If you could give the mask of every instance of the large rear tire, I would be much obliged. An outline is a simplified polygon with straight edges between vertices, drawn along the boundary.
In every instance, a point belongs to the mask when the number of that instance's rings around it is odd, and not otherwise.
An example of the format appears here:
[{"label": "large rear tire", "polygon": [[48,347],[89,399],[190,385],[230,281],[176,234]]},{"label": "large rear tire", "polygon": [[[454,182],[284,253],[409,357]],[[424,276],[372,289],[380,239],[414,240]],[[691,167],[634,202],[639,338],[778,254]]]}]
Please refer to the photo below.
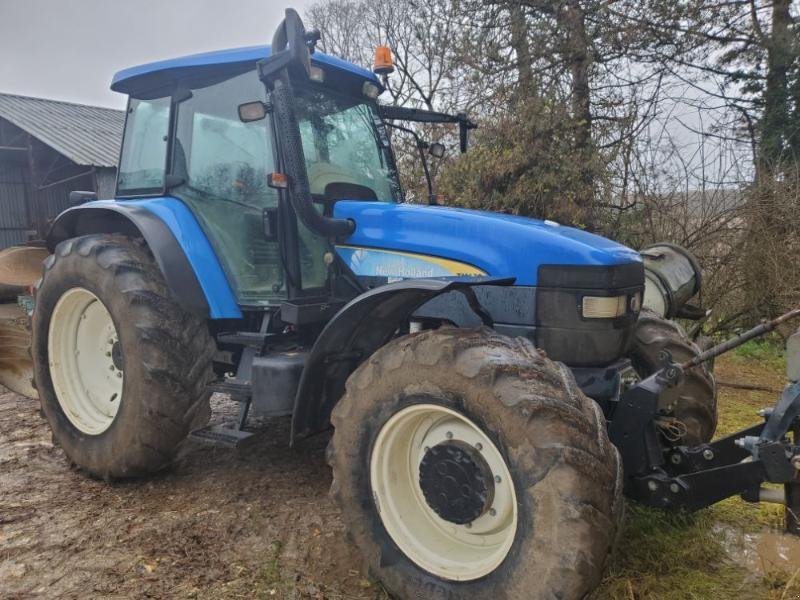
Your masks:
[{"label": "large rear tire", "polygon": [[52,429],[54,438],[72,462],[96,477],[125,478],[154,472],[169,465],[190,429],[205,422],[209,415],[209,394],[207,390],[215,346],[204,321],[182,310],[172,297],[156,264],[143,243],[118,235],[91,235],[63,241],[45,261],[42,281],[38,286],[32,323],[34,371],[43,411]]},{"label": "large rear tire", "polygon": [[[669,441],[676,444],[697,445],[711,440],[716,429],[717,419],[716,386],[712,372],[704,364],[687,371],[681,384],[661,395],[660,413],[664,416],[673,417],[683,424]],[[640,377],[645,378],[656,372],[660,367],[659,354],[664,350],[668,350],[675,362],[687,361],[700,353],[699,347],[690,340],[681,326],[674,322],[662,318],[652,311],[645,309],[641,313],[634,330],[629,354],[634,368]]]},{"label": "large rear tire", "polygon": [[358,368],[348,380],[346,393],[333,411],[334,434],[328,451],[333,472],[332,494],[342,509],[349,540],[363,553],[367,571],[382,581],[389,591],[401,598],[524,599],[528,598],[581,598],[599,583],[617,533],[623,505],[621,497],[622,474],[618,453],[607,437],[605,420],[597,405],[580,391],[567,367],[544,358],[526,339],[503,337],[487,329],[471,330],[448,328],[401,337],[387,344]]}]

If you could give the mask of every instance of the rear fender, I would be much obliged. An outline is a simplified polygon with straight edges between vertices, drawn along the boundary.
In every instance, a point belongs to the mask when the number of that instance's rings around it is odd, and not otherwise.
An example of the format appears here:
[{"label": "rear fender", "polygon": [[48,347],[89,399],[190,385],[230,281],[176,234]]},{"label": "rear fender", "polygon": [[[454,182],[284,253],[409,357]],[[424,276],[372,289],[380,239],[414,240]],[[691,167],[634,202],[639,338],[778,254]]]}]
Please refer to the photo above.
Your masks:
[{"label": "rear fender", "polygon": [[312,348],[302,374],[294,405],[292,427],[292,441],[328,427],[331,411],[343,394],[345,382],[353,371],[379,348],[388,342],[419,307],[439,295],[455,291],[464,293],[470,305],[485,323],[488,317],[476,302],[472,286],[513,285],[514,278],[494,278],[477,277],[466,279],[411,279],[379,287],[364,293],[349,302],[325,327]]},{"label": "rear fender", "polygon": [[200,317],[214,319],[241,318],[242,314],[216,255],[207,238],[189,209],[174,197],[124,201],[95,201],[71,208],[61,213],[52,225],[46,239],[48,249],[52,252],[60,241],[77,236],[100,233],[118,233],[144,238],[174,297],[185,310]]}]

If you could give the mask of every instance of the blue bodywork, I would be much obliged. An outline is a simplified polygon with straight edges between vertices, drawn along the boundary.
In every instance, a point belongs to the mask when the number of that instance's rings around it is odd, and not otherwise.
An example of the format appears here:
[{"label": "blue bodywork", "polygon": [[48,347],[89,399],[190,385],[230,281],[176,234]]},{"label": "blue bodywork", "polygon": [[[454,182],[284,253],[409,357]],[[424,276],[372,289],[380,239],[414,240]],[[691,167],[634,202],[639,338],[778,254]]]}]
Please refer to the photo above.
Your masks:
[{"label": "blue bodywork", "polygon": [[[155,62],[124,69],[115,74],[112,81],[111,89],[118,92],[134,95],[136,91],[151,87],[155,82],[171,76],[179,77],[187,70],[208,67],[255,63],[271,55],[270,46],[264,45],[209,52]],[[312,62],[318,66],[334,68],[362,78],[382,87],[378,79],[371,71],[347,62],[341,59],[318,52],[312,54]]]},{"label": "blue bodywork", "polygon": [[152,213],[165,223],[182,248],[206,297],[211,319],[241,318],[242,314],[219,261],[211,245],[196,219],[187,206],[181,201],[172,197],[163,197],[132,200],[106,200],[92,202],[92,206],[97,208],[117,202],[134,205]]},{"label": "blue bodywork", "polygon": [[[457,275],[515,277],[518,286],[536,286],[539,266],[544,265],[611,266],[642,262],[639,254],[619,244],[592,234],[546,221],[472,210],[383,202],[339,201],[334,207],[334,217],[353,220],[356,224],[355,232],[336,246],[339,255],[357,276],[394,279]],[[134,203],[163,220],[181,245],[206,297],[212,319],[239,318],[241,313],[230,285],[208,239],[190,210],[177,198],[165,197],[122,201]],[[271,55],[268,45],[199,54],[137,66],[119,72],[113,77],[112,90],[133,95],[171,82],[196,69],[223,66],[255,66],[256,62]],[[317,52],[311,57],[314,64],[381,85],[372,72],[337,58]]]},{"label": "blue bodywork", "polygon": [[337,218],[353,219],[357,229],[344,243],[349,247],[339,248],[339,253],[357,275],[366,276],[384,275],[375,271],[376,261],[366,261],[352,252],[352,247],[379,248],[448,259],[473,266],[492,277],[515,276],[517,285],[537,286],[537,272],[540,265],[562,264],[567,265],[609,266],[641,261],[639,253],[617,243],[590,233],[550,222],[509,215],[446,207],[378,202],[342,201],[336,203],[334,213]]},{"label": "blue bodywork", "polygon": [[[538,266],[555,264],[599,266],[609,266],[642,261],[638,253],[617,243],[589,233],[549,222],[507,215],[463,209],[382,202],[340,201],[335,206],[335,217],[354,219],[357,229],[336,249],[347,265],[359,276],[389,276],[396,279],[403,278],[403,273],[394,274],[385,270],[412,263],[385,262],[385,254],[371,250],[387,250],[416,255],[415,260],[434,270],[421,276],[430,277],[454,275],[455,272],[440,271],[435,259],[446,259],[471,266],[492,277],[515,277],[517,285],[536,286]],[[181,246],[205,294],[212,319],[241,318],[242,314],[219,260],[196,218],[182,201],[171,196],[133,200],[99,201],[92,203],[98,207],[115,202],[123,202],[151,212],[165,223]]]}]

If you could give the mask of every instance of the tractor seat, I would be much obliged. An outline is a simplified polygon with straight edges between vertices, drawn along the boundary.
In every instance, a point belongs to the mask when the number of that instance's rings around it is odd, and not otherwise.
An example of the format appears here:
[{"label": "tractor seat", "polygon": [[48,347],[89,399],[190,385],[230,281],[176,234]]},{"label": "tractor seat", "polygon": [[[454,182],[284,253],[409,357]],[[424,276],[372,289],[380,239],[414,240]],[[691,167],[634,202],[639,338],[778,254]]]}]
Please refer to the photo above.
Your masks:
[{"label": "tractor seat", "polygon": [[353,200],[372,201],[377,200],[377,194],[370,188],[362,185],[346,182],[333,182],[325,185],[324,197],[326,203],[330,203],[340,200]]}]

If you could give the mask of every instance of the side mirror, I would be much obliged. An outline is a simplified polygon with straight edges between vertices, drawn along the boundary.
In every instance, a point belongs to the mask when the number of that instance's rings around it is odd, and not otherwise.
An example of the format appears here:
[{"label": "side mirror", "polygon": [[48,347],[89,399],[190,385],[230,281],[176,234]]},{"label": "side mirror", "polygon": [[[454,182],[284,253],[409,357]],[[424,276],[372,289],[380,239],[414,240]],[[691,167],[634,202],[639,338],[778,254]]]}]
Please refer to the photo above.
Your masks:
[{"label": "side mirror", "polygon": [[443,143],[434,142],[429,144],[428,151],[430,155],[436,158],[441,158],[445,155],[446,149]]},{"label": "side mirror", "polygon": [[267,107],[262,101],[255,101],[253,102],[243,103],[238,106],[238,113],[240,121],[244,123],[247,123],[261,120],[265,118],[267,114]]}]

